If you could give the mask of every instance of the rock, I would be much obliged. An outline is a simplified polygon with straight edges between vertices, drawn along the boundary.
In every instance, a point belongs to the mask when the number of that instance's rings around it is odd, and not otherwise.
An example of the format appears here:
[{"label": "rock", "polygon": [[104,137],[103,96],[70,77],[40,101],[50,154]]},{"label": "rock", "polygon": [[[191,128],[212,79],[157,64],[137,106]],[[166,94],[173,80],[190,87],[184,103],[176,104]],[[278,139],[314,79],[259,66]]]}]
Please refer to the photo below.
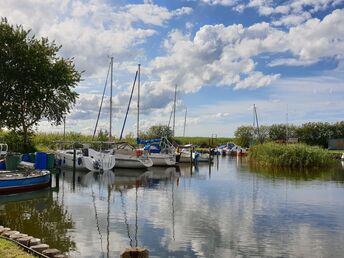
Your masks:
[{"label": "rock", "polygon": [[11,239],[15,240],[21,238],[29,236],[27,234],[17,233],[18,234],[14,234],[10,236],[10,240]]},{"label": "rock", "polygon": [[120,257],[123,258],[147,258],[149,257],[149,253],[148,249],[139,247],[130,247],[132,248],[127,248],[121,255]]},{"label": "rock", "polygon": [[16,239],[16,241],[28,247],[30,246],[30,240],[34,237],[28,236],[26,237]]},{"label": "rock", "polygon": [[0,230],[0,231],[1,236],[4,232],[12,230],[9,228],[3,228],[1,229]]},{"label": "rock", "polygon": [[30,249],[31,249],[38,252],[43,253],[41,252],[47,249],[49,249],[49,245],[45,244],[37,244],[39,245],[31,246]]},{"label": "rock", "polygon": [[52,257],[54,258],[68,258],[66,255],[62,254],[58,254],[54,256]]},{"label": "rock", "polygon": [[20,232],[16,231],[6,231],[2,233],[3,236],[8,238],[12,235],[14,234],[18,234]]},{"label": "rock", "polygon": [[49,257],[53,258],[57,255],[62,253],[57,249],[47,249],[45,250],[41,253]]},{"label": "rock", "polygon": [[32,247],[30,246],[35,246],[41,244],[41,240],[37,238],[32,238],[30,241],[29,246]]}]

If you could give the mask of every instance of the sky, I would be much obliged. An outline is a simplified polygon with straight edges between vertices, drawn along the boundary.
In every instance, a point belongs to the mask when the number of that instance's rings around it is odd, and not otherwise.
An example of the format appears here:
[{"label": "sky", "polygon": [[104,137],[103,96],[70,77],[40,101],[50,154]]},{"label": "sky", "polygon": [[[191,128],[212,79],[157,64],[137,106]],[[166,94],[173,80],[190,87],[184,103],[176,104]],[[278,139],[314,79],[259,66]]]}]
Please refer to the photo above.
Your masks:
[{"label": "sky", "polygon": [[[337,122],[344,118],[344,0],[243,0],[183,0],[169,1],[147,0],[141,1],[111,0],[1,0],[0,5],[0,17],[6,17],[11,24],[21,24],[38,37],[47,37],[62,46],[59,55],[66,58],[73,58],[77,69],[82,72],[82,80],[75,90],[80,94],[71,114],[66,117],[66,130],[89,134],[93,132],[110,62],[110,57],[114,57],[113,84],[113,135],[119,136],[137,67],[141,63],[140,130],[146,130],[153,125],[167,125],[171,114],[175,85],[177,85],[176,136],[182,136],[186,107],[187,113],[185,136],[233,136],[236,128],[241,125],[251,125],[253,121],[253,103],[257,106],[259,124],[290,123],[298,125],[310,121]],[[135,90],[125,133],[136,132],[137,94]],[[98,129],[109,130],[109,85],[107,85],[105,100]],[[63,126],[53,127],[46,121],[42,121],[38,127],[38,131],[63,132]]]}]

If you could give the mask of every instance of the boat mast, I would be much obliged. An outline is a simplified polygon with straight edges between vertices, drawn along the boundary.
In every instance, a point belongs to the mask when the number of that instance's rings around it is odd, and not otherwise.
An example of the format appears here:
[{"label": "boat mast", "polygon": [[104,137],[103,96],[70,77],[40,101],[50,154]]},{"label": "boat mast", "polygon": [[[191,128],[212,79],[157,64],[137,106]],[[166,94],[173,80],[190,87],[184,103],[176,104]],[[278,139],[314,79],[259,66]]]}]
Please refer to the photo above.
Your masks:
[{"label": "boat mast", "polygon": [[137,139],[139,139],[139,123],[140,107],[140,68],[141,64],[138,64],[138,92],[137,107]]},{"label": "boat mast", "polygon": [[111,81],[110,86],[111,84],[110,89],[110,120],[109,137],[109,141],[113,140],[112,139],[112,98],[113,82],[113,57],[111,57],[111,79],[110,79]]},{"label": "boat mast", "polygon": [[185,113],[184,126],[183,133],[183,137],[185,137],[185,133],[186,123],[187,112],[187,108],[186,106]]},{"label": "boat mast", "polygon": [[259,126],[257,113],[255,104],[253,106],[256,122],[257,128],[257,130],[258,139],[261,143],[261,139],[259,130]]},{"label": "boat mast", "polygon": [[289,134],[288,129],[289,129],[288,126],[289,128],[288,117],[288,103],[287,105],[286,120],[286,143],[288,143]]},{"label": "boat mast", "polygon": [[175,117],[176,107],[176,103],[177,87],[177,83],[175,86],[174,102],[174,105],[173,112],[174,110],[173,115],[173,126],[172,135],[175,136]]}]

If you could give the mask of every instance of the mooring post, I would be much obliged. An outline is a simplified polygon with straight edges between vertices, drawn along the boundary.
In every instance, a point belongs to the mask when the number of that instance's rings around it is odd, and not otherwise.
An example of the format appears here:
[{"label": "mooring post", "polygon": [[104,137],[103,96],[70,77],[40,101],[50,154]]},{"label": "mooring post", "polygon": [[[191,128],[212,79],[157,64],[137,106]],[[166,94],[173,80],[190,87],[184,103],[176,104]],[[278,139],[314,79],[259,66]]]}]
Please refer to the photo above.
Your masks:
[{"label": "mooring post", "polygon": [[58,168],[56,173],[55,176],[55,188],[59,189],[59,179],[61,171],[61,168]]},{"label": "mooring post", "polygon": [[192,156],[193,150],[194,149],[190,148],[190,162],[191,166],[193,161],[192,160]]},{"label": "mooring post", "polygon": [[73,145],[73,190],[75,190],[75,184],[76,168],[76,153],[75,142]]}]

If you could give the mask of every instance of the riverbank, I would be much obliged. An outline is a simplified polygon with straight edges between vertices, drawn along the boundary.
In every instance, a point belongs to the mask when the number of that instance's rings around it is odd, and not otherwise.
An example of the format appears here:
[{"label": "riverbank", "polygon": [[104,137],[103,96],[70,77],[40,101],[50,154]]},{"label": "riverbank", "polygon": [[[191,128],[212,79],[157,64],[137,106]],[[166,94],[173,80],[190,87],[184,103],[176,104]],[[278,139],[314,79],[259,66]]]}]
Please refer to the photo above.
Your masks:
[{"label": "riverbank", "polygon": [[8,240],[0,238],[0,257],[5,258],[14,258],[12,257],[21,258],[33,258],[36,257],[32,255],[24,251],[24,250],[14,243]]},{"label": "riverbank", "polygon": [[328,151],[319,147],[310,146],[305,144],[281,144],[269,142],[270,143],[258,144],[250,148],[249,157],[251,162],[261,166],[282,167],[298,168],[302,168],[323,167],[329,165],[333,159],[330,155]]}]

